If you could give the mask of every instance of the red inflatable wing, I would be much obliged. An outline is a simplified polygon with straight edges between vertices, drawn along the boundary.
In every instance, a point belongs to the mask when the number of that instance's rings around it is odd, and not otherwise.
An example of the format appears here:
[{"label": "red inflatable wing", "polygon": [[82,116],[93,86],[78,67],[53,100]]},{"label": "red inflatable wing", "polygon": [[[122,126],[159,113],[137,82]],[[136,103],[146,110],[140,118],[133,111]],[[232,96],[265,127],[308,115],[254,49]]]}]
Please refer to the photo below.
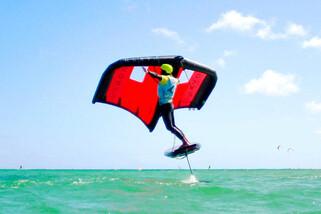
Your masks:
[{"label": "red inflatable wing", "polygon": [[165,63],[173,65],[173,75],[177,78],[181,79],[183,72],[186,74],[185,70],[189,71],[190,76],[186,75],[185,81],[178,85],[175,94],[173,102],[175,108],[194,108],[201,109],[211,92],[215,86],[217,79],[216,73],[207,67],[188,60],[180,56],[165,56],[161,57],[149,57],[122,59],[110,65],[106,70],[102,76],[93,99],[93,103],[99,102],[113,105],[124,109],[130,112],[140,119],[147,127],[149,131],[153,131],[160,116],[158,109],[157,81],[144,73],[142,66],[148,67],[149,70],[161,74],[160,66]]}]

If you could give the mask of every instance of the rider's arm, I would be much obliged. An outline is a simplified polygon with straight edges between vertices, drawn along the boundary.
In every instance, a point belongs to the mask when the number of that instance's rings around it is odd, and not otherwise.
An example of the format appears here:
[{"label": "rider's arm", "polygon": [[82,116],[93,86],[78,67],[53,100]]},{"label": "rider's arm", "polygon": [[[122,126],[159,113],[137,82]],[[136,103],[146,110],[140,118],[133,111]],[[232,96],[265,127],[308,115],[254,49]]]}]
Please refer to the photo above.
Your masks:
[{"label": "rider's arm", "polygon": [[144,71],[152,77],[161,81],[162,79],[162,75],[160,75],[154,72],[152,72],[148,70],[144,67],[143,66]]}]

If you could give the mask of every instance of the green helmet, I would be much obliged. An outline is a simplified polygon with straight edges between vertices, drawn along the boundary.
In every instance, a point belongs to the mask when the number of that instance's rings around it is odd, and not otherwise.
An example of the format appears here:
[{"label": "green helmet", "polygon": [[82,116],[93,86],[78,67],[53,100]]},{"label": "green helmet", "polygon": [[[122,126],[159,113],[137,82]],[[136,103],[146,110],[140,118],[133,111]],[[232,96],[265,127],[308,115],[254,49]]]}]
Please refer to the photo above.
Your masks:
[{"label": "green helmet", "polygon": [[173,70],[173,67],[169,64],[162,64],[161,67],[162,71],[163,70],[168,74],[172,74]]}]

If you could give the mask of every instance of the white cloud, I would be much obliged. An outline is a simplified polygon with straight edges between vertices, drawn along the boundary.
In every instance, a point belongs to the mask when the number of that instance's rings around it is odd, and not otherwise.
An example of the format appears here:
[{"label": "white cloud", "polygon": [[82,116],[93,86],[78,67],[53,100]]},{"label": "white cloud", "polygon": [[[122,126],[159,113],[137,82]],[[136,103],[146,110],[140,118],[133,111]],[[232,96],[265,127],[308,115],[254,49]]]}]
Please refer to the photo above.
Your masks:
[{"label": "white cloud", "polygon": [[224,29],[228,29],[236,31],[245,32],[251,35],[262,39],[269,40],[286,39],[295,36],[299,36],[301,37],[307,35],[307,32],[303,26],[295,23],[291,23],[285,28],[283,32],[274,32],[272,29],[272,25],[268,21],[256,17],[251,15],[244,15],[236,10],[233,10],[222,13],[218,20],[209,26],[206,30],[208,32]]},{"label": "white cloud", "polygon": [[246,85],[245,83],[244,89],[245,93],[250,94],[258,93],[270,96],[286,96],[299,91],[299,89],[295,82],[295,76],[290,74],[283,74],[273,70],[266,70],[262,75],[260,78],[250,80]]},{"label": "white cloud", "polygon": [[218,58],[215,62],[216,65],[222,68],[226,66],[225,65],[226,63],[224,58],[223,57],[219,57],[221,58]]},{"label": "white cloud", "polygon": [[152,29],[152,32],[158,35],[160,35],[164,37],[172,40],[179,44],[185,44],[184,40],[183,40],[177,32],[170,30],[166,28],[156,28]]},{"label": "white cloud", "polygon": [[226,60],[227,58],[232,56],[236,54],[236,51],[232,50],[224,50],[223,55],[217,59],[215,61],[215,65],[219,67],[224,68],[226,64]]},{"label": "white cloud", "polygon": [[235,55],[236,55],[236,51],[232,50],[224,50],[223,56],[225,57],[229,57]]},{"label": "white cloud", "polygon": [[321,111],[321,102],[313,101],[309,101],[311,102],[307,102],[305,105],[306,109],[313,113],[320,113]]},{"label": "white cloud", "polygon": [[293,36],[306,36],[307,34],[307,30],[301,25],[295,23],[291,23],[287,26],[286,31],[286,35]]},{"label": "white cloud", "polygon": [[284,32],[282,33],[276,33],[272,31],[272,27],[268,25],[267,25],[263,28],[259,29],[256,34],[259,38],[264,39],[276,40],[277,39],[287,39],[287,38],[296,36],[297,37],[302,37],[308,34],[307,33],[307,32],[302,25],[291,23],[286,27]]},{"label": "white cloud", "polygon": [[321,38],[319,37],[314,37],[312,38],[304,41],[302,47],[305,48],[321,48]]},{"label": "white cloud", "polygon": [[241,31],[249,31],[256,27],[257,25],[264,24],[264,21],[257,18],[253,16],[245,16],[238,12],[234,10],[231,10],[221,15],[221,17],[215,22],[206,29],[208,32],[221,29],[231,29]]},{"label": "white cloud", "polygon": [[125,11],[128,12],[133,12],[137,10],[138,8],[138,6],[134,4],[128,4],[127,6],[126,4]]},{"label": "white cloud", "polygon": [[271,30],[271,26],[267,26],[269,25],[265,26],[265,27],[260,29],[256,32],[256,36],[262,39],[268,39],[272,40],[281,39],[286,39],[288,35],[283,33],[275,33]]},{"label": "white cloud", "polygon": [[187,43],[178,33],[167,28],[161,27],[163,28],[156,28],[152,29],[152,32],[157,35],[165,38],[175,42],[179,47],[185,51],[191,52],[195,51],[198,47],[198,43],[194,42],[189,42]]},{"label": "white cloud", "polygon": [[321,136],[321,128],[320,128],[315,131],[316,134]]}]

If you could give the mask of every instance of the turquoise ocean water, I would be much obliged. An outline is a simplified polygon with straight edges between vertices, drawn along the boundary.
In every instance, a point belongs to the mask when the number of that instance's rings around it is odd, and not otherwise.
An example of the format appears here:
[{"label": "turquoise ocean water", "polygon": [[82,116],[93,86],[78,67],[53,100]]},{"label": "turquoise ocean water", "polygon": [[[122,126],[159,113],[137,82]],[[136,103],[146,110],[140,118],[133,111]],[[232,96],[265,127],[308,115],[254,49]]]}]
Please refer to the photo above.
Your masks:
[{"label": "turquoise ocean water", "polygon": [[23,213],[321,213],[321,170],[194,170],[195,177],[191,177],[189,170],[0,170],[0,213],[10,214]]}]

